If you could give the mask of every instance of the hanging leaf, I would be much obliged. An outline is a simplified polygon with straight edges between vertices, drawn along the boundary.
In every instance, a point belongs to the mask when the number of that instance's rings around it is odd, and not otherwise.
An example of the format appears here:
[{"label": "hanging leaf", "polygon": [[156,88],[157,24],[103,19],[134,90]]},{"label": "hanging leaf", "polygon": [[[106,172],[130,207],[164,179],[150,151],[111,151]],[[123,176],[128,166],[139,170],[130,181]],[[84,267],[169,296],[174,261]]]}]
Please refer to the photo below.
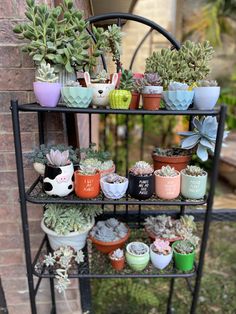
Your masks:
[{"label": "hanging leaf", "polygon": [[208,153],[206,148],[200,144],[199,143],[197,150],[197,155],[202,161],[206,161],[208,158]]}]

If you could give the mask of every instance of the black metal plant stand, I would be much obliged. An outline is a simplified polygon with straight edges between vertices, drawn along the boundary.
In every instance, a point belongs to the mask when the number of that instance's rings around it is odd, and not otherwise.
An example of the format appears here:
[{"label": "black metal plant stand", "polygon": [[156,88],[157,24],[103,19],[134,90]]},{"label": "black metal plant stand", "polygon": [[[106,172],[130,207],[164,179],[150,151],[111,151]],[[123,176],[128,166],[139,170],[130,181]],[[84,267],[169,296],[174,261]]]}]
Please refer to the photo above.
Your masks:
[{"label": "black metal plant stand", "polygon": [[[182,273],[178,272],[174,269],[169,272],[117,273],[95,272],[92,267],[89,255],[85,250],[86,259],[84,263],[70,273],[70,278],[79,278],[79,284],[81,296],[82,311],[91,311],[90,278],[137,278],[135,277],[145,278],[150,277],[170,279],[170,288],[167,309],[167,313],[171,313],[171,307],[174,289],[175,278],[185,278],[189,289],[192,295],[192,303],[190,313],[195,314],[197,303],[204,263],[204,259],[207,243],[210,222],[212,218],[212,207],[216,182],[218,173],[218,165],[223,136],[226,111],[226,107],[223,106],[216,110],[206,111],[198,110],[176,111],[160,110],[156,111],[138,110],[125,110],[99,109],[87,108],[89,109],[69,108],[61,106],[53,108],[41,107],[36,103],[19,105],[17,101],[11,101],[11,106],[15,147],[18,183],[19,189],[22,225],[25,249],[25,253],[31,310],[32,314],[37,314],[36,301],[36,297],[42,278],[49,278],[51,295],[52,306],[51,313],[56,313],[56,303],[54,289],[54,283],[55,273],[46,271],[45,268],[37,269],[37,264],[44,247],[49,250],[46,236],[44,237],[34,260],[32,260],[31,253],[29,227],[27,213],[27,202],[35,203],[43,205],[49,203],[72,204],[92,204],[101,206],[104,210],[103,218],[114,216],[124,219],[132,226],[136,228],[141,227],[144,219],[149,215],[155,215],[164,213],[174,216],[178,216],[189,213],[195,216],[196,220],[204,220],[203,231],[200,251],[199,262],[191,272],[187,273]],[[151,115],[172,116],[181,115],[193,117],[194,116],[205,116],[209,115],[219,117],[219,122],[210,186],[209,195],[203,200],[195,201],[189,201],[181,198],[171,201],[164,201],[153,198],[144,201],[140,201],[125,197],[120,200],[111,200],[105,199],[102,195],[95,199],[84,201],[72,195],[64,198],[56,198],[47,196],[42,190],[41,181],[39,177],[26,192],[25,186],[21,138],[20,123],[19,118],[20,112],[35,112],[38,114],[39,140],[40,144],[44,143],[44,129],[43,122],[45,113],[59,112],[64,114],[71,113],[89,114],[89,138],[91,143],[92,133],[91,114],[105,114],[104,129],[106,129],[107,117],[114,114],[117,122],[119,115],[126,115],[126,132],[125,143],[126,151],[125,166],[126,172],[128,171],[129,155],[129,141],[131,138],[129,127],[129,118],[135,115],[142,115],[142,138],[140,146],[140,160],[143,156],[143,152],[145,132],[145,115]],[[158,25],[146,19],[129,14],[112,13],[105,16],[93,17],[89,19],[92,24],[97,21],[113,19],[116,18],[119,25],[123,19],[128,19],[143,23],[158,31],[162,34],[178,49],[180,44],[168,33]],[[174,209],[166,209],[162,210],[154,208],[156,205],[167,206],[174,206]],[[117,123],[115,134],[116,138],[115,153],[119,155],[119,149],[117,145]],[[206,209],[198,209],[197,205],[202,205],[206,203]],[[33,278],[38,276],[38,281],[35,285]],[[195,285],[192,284],[191,278],[195,279]],[[106,135],[103,140],[106,147]],[[146,210],[147,204],[151,209]],[[196,205],[196,210],[191,208]],[[218,215],[214,214],[216,220]]]}]

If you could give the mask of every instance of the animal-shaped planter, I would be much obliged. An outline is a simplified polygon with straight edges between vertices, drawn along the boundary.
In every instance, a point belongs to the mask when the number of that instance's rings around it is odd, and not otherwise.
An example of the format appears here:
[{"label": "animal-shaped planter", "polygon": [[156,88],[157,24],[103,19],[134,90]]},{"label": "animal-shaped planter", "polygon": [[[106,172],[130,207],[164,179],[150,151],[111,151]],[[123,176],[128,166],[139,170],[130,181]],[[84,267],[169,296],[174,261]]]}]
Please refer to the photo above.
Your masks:
[{"label": "animal-shaped planter", "polygon": [[86,84],[87,87],[91,87],[93,89],[93,93],[92,104],[96,106],[108,106],[109,102],[109,95],[110,91],[114,90],[118,79],[118,74],[116,73],[113,74],[112,81],[111,83],[91,83],[90,76],[91,75],[87,72],[85,72],[84,75],[85,80]]},{"label": "animal-shaped planter", "polygon": [[43,181],[43,188],[46,194],[53,196],[58,196],[62,197],[66,196],[73,191],[74,187],[74,184],[72,180],[73,178],[74,168],[72,162],[68,165],[58,167],[50,165],[46,165],[45,169],[45,173]]}]

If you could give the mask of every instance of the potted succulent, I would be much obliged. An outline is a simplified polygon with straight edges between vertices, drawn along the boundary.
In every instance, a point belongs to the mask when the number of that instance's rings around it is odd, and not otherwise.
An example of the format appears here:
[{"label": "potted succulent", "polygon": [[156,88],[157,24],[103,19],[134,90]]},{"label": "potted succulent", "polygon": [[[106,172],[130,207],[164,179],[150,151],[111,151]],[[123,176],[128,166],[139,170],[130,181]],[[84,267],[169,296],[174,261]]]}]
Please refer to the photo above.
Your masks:
[{"label": "potted succulent", "polygon": [[152,155],[154,170],[157,170],[162,168],[162,166],[165,166],[169,165],[174,168],[178,171],[180,171],[186,167],[190,161],[192,157],[191,150],[184,149],[180,148],[169,148],[165,149],[157,147],[153,150]]},{"label": "potted succulent", "polygon": [[79,166],[80,169],[75,171],[74,175],[75,179],[75,192],[78,197],[83,198],[95,198],[99,195],[100,191],[100,173],[98,169],[99,169],[100,163],[98,160],[90,158],[92,159],[89,159],[81,160]]},{"label": "potted succulent", "polygon": [[130,230],[127,225],[121,222],[114,218],[111,218],[104,221],[98,221],[91,231],[90,234],[90,239],[97,249],[103,253],[109,253],[119,248],[122,248],[125,243],[128,239],[130,235]]},{"label": "potted succulent", "polygon": [[204,110],[212,110],[216,104],[220,95],[220,88],[218,85],[217,81],[213,80],[201,80],[197,82],[197,87],[194,88],[194,96],[193,101],[194,107],[195,109]]},{"label": "potted succulent", "polygon": [[120,81],[119,88],[110,92],[109,95],[109,99],[110,107],[113,109],[128,109],[131,102],[131,100],[132,96],[131,91],[133,87],[133,77],[128,70],[123,70],[121,76]]},{"label": "potted succulent", "polygon": [[196,248],[190,241],[186,240],[179,240],[181,241],[177,241],[172,245],[174,254],[174,258],[175,266],[178,270],[185,271],[190,271],[193,269],[195,257],[195,250]]},{"label": "potted succulent", "polygon": [[144,200],[151,197],[153,195],[154,191],[154,177],[153,170],[152,166],[148,163],[144,161],[139,161],[135,163],[135,165],[131,168],[130,168],[128,177],[129,181],[129,183],[128,190],[131,197],[141,200]]},{"label": "potted succulent", "polygon": [[107,72],[104,70],[96,76],[96,78],[92,81],[90,78],[90,74],[87,72],[84,73],[85,82],[87,87],[92,89],[93,93],[92,100],[92,104],[96,106],[108,106],[109,102],[109,96],[110,92],[114,90],[118,79],[118,74],[114,73],[112,77],[111,84],[108,80],[108,76]]},{"label": "potted succulent", "polygon": [[144,74],[143,83],[144,86],[142,90],[143,106],[144,109],[149,110],[158,110],[160,107],[160,103],[162,95],[163,89],[164,88],[160,85],[162,84],[162,80],[158,73],[151,72]]},{"label": "potted succulent", "polygon": [[119,249],[114,250],[114,251],[109,253],[109,258],[111,262],[112,267],[116,270],[119,271],[123,270],[125,263],[125,259],[124,252],[123,250],[118,248]]},{"label": "potted succulent", "polygon": [[69,159],[69,151],[67,150],[62,152],[58,150],[50,149],[50,152],[46,155],[48,162],[45,166],[45,171],[43,181],[43,188],[46,194],[54,196],[58,196],[62,197],[66,196],[71,193],[74,189],[73,177],[74,169],[73,163]]},{"label": "potted succulent", "polygon": [[180,193],[180,173],[176,170],[168,165],[166,166],[162,166],[162,168],[154,172],[155,178],[155,192],[158,197],[162,199],[174,199],[178,197]]},{"label": "potted succulent", "polygon": [[130,242],[126,247],[126,252],[125,254],[127,263],[133,270],[137,271],[141,271],[145,269],[148,264],[150,257],[149,252],[149,248],[145,243],[141,242]]},{"label": "potted succulent", "polygon": [[143,75],[138,73],[134,73],[133,76],[133,86],[131,92],[132,96],[131,101],[129,108],[129,109],[133,110],[137,110],[139,107],[140,99],[140,95],[144,86],[143,83]]},{"label": "potted succulent", "polygon": [[194,95],[194,91],[190,90],[189,91],[189,86],[185,83],[175,82],[171,82],[168,86],[168,91],[164,91],[163,94],[162,93],[165,103],[165,107],[169,110],[187,110],[190,105],[192,102]]},{"label": "potted succulent", "polygon": [[84,255],[82,251],[83,250],[74,250],[72,247],[68,246],[62,246],[55,250],[54,252],[44,256],[43,264],[47,267],[49,268],[49,270],[55,269],[56,275],[55,277],[56,279],[55,289],[60,293],[65,293],[66,290],[70,284],[70,280],[68,277],[68,271],[71,267],[73,263],[75,263],[79,264],[84,262]]},{"label": "potted succulent", "polygon": [[207,172],[200,168],[201,167],[193,166],[187,166],[187,168],[182,170],[181,173],[181,193],[185,198],[192,199],[200,199],[204,197],[206,192],[207,180]]},{"label": "potted succulent", "polygon": [[92,96],[93,92],[91,88],[83,87],[81,87],[80,83],[75,81],[69,81],[62,87],[61,92],[64,101],[67,107],[83,108],[87,108],[90,104],[92,100]]},{"label": "potted succulent", "polygon": [[162,240],[160,239],[156,239],[150,246],[150,258],[152,263],[156,268],[161,270],[168,266],[170,262],[172,259],[173,252],[169,241]]},{"label": "potted succulent", "polygon": [[[197,155],[202,161],[206,161],[208,158],[208,152],[213,154],[214,152],[217,134],[218,126],[217,117],[208,116],[207,117],[203,117],[199,119],[196,117],[194,117],[192,123],[194,127],[194,131],[180,132],[177,133],[185,138],[181,141],[181,147],[184,149],[194,149]],[[225,139],[229,132],[225,130],[224,134],[223,139]]]},{"label": "potted succulent", "polygon": [[127,190],[128,186],[128,179],[119,175],[115,173],[111,173],[113,174],[110,174],[101,178],[100,180],[101,188],[105,196],[110,199],[118,199],[122,198],[125,194]]},{"label": "potted succulent", "polygon": [[68,245],[76,250],[80,250],[85,246],[87,237],[89,230],[93,227],[94,223],[94,217],[101,213],[101,209],[93,206],[77,205],[45,204],[45,210],[43,218],[41,221],[41,227],[43,231],[47,234],[51,248],[54,250],[58,249],[60,246],[64,246]]},{"label": "potted succulent", "polygon": [[60,97],[61,89],[61,85],[62,84],[54,82],[58,80],[58,76],[56,76],[54,72],[54,68],[49,65],[51,64],[46,64],[46,62],[41,62],[41,63],[38,69],[38,74],[36,77],[37,81],[33,83],[33,87],[36,99],[42,107],[54,107],[58,104]]}]

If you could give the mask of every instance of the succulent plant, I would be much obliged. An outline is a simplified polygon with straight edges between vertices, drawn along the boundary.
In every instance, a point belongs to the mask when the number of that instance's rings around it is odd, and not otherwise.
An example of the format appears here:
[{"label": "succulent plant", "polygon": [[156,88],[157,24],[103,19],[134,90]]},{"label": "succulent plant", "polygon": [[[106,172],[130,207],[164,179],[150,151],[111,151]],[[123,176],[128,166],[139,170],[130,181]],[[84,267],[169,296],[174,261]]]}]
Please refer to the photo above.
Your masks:
[{"label": "succulent plant", "polygon": [[162,82],[162,79],[158,73],[148,73],[150,72],[144,74],[144,76],[143,81],[145,86],[161,86]]},{"label": "succulent plant", "polygon": [[188,90],[189,88],[188,84],[184,83],[176,82],[171,82],[168,86],[168,90],[171,91],[184,90]]},{"label": "succulent plant", "polygon": [[184,241],[180,241],[174,246],[174,250],[178,253],[183,254],[189,254],[193,252],[195,248],[192,243],[186,240],[182,240]]},{"label": "succulent plant", "polygon": [[113,161],[111,160],[106,160],[108,161],[101,162],[101,164],[99,170],[107,170],[113,167],[114,165]]},{"label": "succulent plant", "polygon": [[90,235],[98,240],[105,242],[111,242],[119,240],[125,237],[128,232],[128,229],[124,223],[120,222],[116,219],[115,218],[111,218],[104,221],[99,221],[93,228],[90,233]]},{"label": "succulent plant", "polygon": [[168,241],[163,240],[159,239],[157,239],[153,242],[152,246],[152,250],[157,253],[160,254],[167,255],[171,253],[171,251],[170,242]]},{"label": "succulent plant", "polygon": [[145,84],[144,79],[142,78],[134,78],[133,86],[132,91],[134,92],[141,93],[143,88],[144,88]]},{"label": "succulent plant", "polygon": [[[218,124],[216,117],[208,116],[206,117],[202,117],[200,120],[195,116],[192,122],[195,127],[193,131],[181,132],[177,133],[185,138],[181,141],[181,147],[185,149],[189,149],[196,148],[196,154],[202,161],[206,161],[208,158],[208,152],[214,153],[217,134]],[[224,134],[223,139],[225,139],[229,132],[225,130]]]},{"label": "succulent plant", "polygon": [[69,151],[67,150],[62,152],[58,150],[56,150],[50,149],[50,151],[46,156],[51,166],[52,165],[58,167],[68,165],[70,163],[69,156]]},{"label": "succulent plant", "polygon": [[200,87],[214,87],[218,86],[218,84],[216,80],[201,80],[197,82],[197,86]]},{"label": "succulent plant", "polygon": [[161,51],[155,52],[148,58],[146,60],[145,72],[158,73],[162,77],[164,89],[165,87],[166,89],[171,81],[184,82],[190,85],[195,82],[204,79],[208,75],[210,71],[209,62],[212,58],[214,50],[213,49],[208,41],[206,41],[203,43],[195,43],[188,40],[181,47],[179,51],[165,48],[161,49]]},{"label": "succulent plant", "polygon": [[113,173],[110,174],[105,177],[105,181],[108,183],[113,184],[118,184],[122,183],[126,181],[126,178],[118,175],[119,174]]},{"label": "succulent plant", "polygon": [[131,253],[137,255],[144,255],[148,250],[148,249],[144,243],[140,242],[132,242],[129,247],[130,254]]},{"label": "succulent plant", "polygon": [[174,177],[178,175],[177,171],[173,168],[172,168],[168,165],[166,166],[162,166],[162,168],[158,170],[157,169],[157,174],[164,177]]},{"label": "succulent plant", "polygon": [[47,227],[55,232],[60,235],[65,235],[75,231],[82,231],[86,229],[91,225],[92,221],[97,215],[101,213],[101,209],[93,206],[81,205],[71,205],[51,204],[47,204],[45,207],[46,209],[44,213],[44,222]]},{"label": "succulent plant", "polygon": [[109,75],[106,70],[103,69],[102,71],[97,74],[96,74],[94,78],[91,78],[91,82],[94,83],[107,83],[109,80]]},{"label": "succulent plant", "polygon": [[67,81],[64,86],[67,87],[81,87],[80,83],[77,81]]},{"label": "succulent plant", "polygon": [[54,68],[50,66],[50,64],[43,61],[38,68],[38,76],[37,74],[36,78],[38,81],[52,83],[59,79],[58,78],[54,72]]},{"label": "succulent plant", "polygon": [[203,176],[205,173],[205,171],[199,167],[197,166],[188,166],[186,167],[188,168],[184,169],[184,173],[187,175],[192,176]]},{"label": "succulent plant", "polygon": [[70,283],[70,281],[68,278],[68,271],[74,261],[78,263],[79,264],[84,262],[84,255],[82,251],[83,250],[78,251],[74,251],[71,247],[67,246],[63,247],[60,247],[52,253],[48,253],[50,254],[44,256],[44,258],[43,262],[46,266],[47,267],[52,267],[52,266],[56,267],[56,276],[57,282],[55,285],[55,287],[59,293],[65,292],[65,291],[68,287]]},{"label": "succulent plant", "polygon": [[140,161],[136,162],[134,166],[131,169],[130,167],[130,172],[135,175],[140,176],[151,175],[153,173],[153,169],[151,165],[148,163],[144,161]]},{"label": "succulent plant", "polygon": [[122,69],[122,73],[121,75],[119,89],[121,90],[125,90],[132,91],[134,88],[134,81],[133,74],[131,70],[125,70],[127,69],[123,70]]},{"label": "succulent plant", "polygon": [[111,156],[111,154],[110,153],[106,151],[98,150],[95,149],[96,145],[95,143],[91,143],[88,148],[80,148],[79,150],[80,154],[84,154],[85,155],[84,159],[93,158],[95,158],[102,162],[109,160],[110,160]]},{"label": "succulent plant", "polygon": [[110,258],[113,260],[119,260],[124,258],[124,251],[121,249],[119,248],[117,249],[110,254]]},{"label": "succulent plant", "polygon": [[81,174],[87,175],[94,174],[100,169],[101,163],[98,159],[94,158],[89,158],[87,159],[81,160],[79,166],[80,166],[80,170],[79,170]]},{"label": "succulent plant", "polygon": [[189,155],[189,151],[187,149],[177,148],[172,148],[168,149],[158,148],[158,147],[153,150],[153,152],[154,154],[160,156],[182,156]]}]

